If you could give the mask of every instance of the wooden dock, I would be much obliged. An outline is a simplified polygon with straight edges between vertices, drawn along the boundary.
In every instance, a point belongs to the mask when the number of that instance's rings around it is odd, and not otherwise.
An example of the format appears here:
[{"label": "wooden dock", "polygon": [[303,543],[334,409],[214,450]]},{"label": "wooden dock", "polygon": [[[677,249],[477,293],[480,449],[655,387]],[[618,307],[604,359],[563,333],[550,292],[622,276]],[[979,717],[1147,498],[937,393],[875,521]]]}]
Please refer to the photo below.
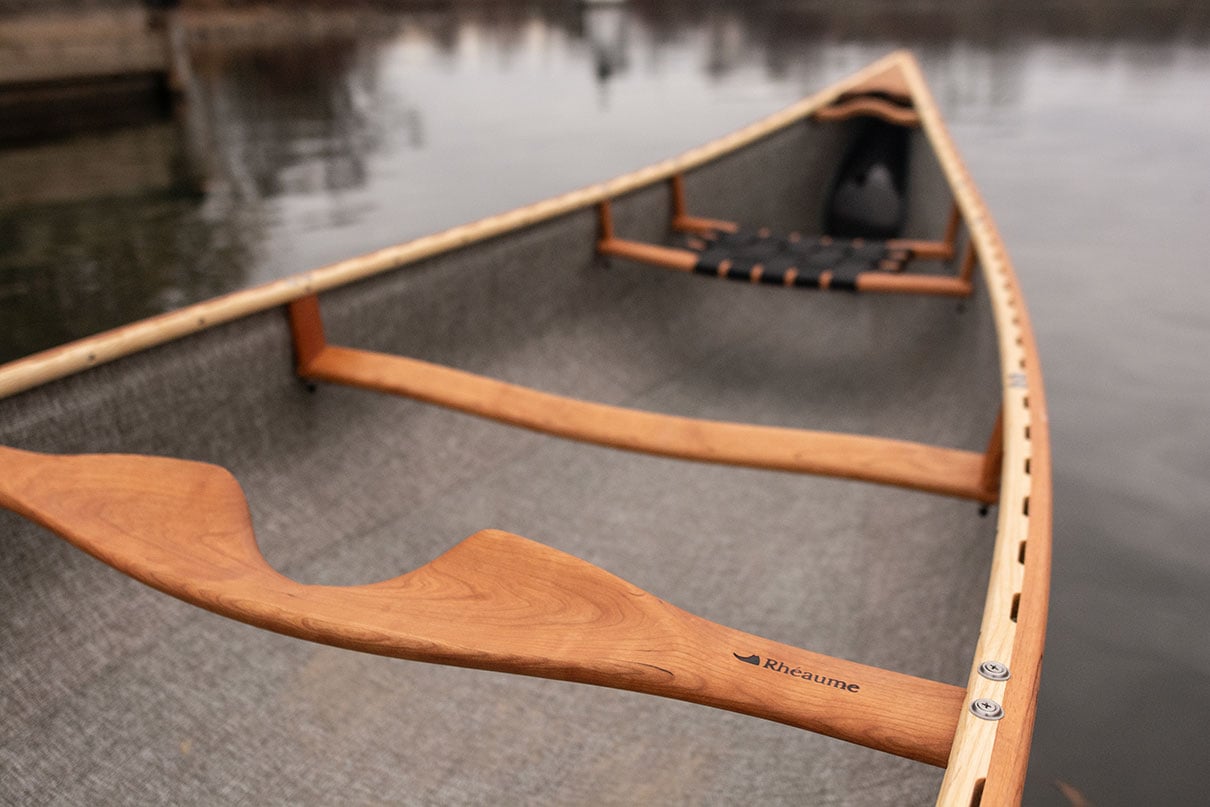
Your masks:
[{"label": "wooden dock", "polygon": [[268,7],[181,11],[132,8],[91,11],[44,11],[0,15],[0,144],[32,142],[78,132],[99,131],[183,113],[194,87],[193,58],[216,49],[225,53],[249,49],[304,46],[310,43],[394,35],[400,24],[398,15],[367,9],[312,10]]},{"label": "wooden dock", "polygon": [[188,83],[189,66],[179,13],[132,8],[86,12],[44,12],[0,17],[0,143],[19,143],[83,131],[102,130],[164,117],[181,98]]},{"label": "wooden dock", "polygon": [[121,77],[157,75],[167,77],[171,67],[170,40],[162,19],[140,8],[91,12],[29,14],[0,18],[0,92],[44,85],[115,79]]}]

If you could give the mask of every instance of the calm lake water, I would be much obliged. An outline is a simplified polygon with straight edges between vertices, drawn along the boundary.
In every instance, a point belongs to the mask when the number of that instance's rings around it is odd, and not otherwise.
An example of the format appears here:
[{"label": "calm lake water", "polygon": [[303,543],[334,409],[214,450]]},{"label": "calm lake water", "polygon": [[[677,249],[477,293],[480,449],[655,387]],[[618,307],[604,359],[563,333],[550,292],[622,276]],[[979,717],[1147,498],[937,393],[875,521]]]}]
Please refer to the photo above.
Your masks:
[{"label": "calm lake water", "polygon": [[144,123],[0,150],[0,362],[139,318],[524,204],[659,160],[758,118],[900,46],[916,51],[966,159],[997,217],[1023,281],[1042,349],[1051,407],[1055,458],[1055,566],[1048,652],[1026,804],[1067,805],[1055,782],[1068,782],[1097,805],[1205,804],[1206,718],[1210,711],[1210,290],[1204,237],[1210,217],[1210,11],[1204,3],[1065,3],[1024,12],[1013,2],[890,5],[775,2],[593,6],[559,3],[385,14],[333,26],[323,39],[254,47],[194,34],[192,95],[182,118],[150,114]]}]

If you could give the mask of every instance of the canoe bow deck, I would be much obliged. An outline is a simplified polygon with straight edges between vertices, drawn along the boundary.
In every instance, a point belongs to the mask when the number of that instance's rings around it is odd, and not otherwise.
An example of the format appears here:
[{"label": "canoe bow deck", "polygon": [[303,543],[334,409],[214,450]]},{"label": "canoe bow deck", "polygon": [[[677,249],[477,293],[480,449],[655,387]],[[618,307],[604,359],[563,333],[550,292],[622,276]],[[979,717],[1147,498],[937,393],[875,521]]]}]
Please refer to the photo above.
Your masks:
[{"label": "canoe bow deck", "polygon": [[[0,367],[0,443],[52,454],[151,454],[206,460],[231,469],[245,490],[214,466],[132,457],[57,458],[0,448],[0,502],[139,580],[202,607],[273,631],[373,653],[629,689],[755,715],[946,768],[943,776],[925,765],[712,710],[649,703],[633,695],[347,657],[223,623],[105,574],[16,516],[2,513],[8,572],[0,576],[7,723],[0,741],[17,774],[0,781],[0,798],[26,800],[54,785],[64,798],[196,798],[222,782],[228,798],[600,801],[681,800],[921,801],[961,805],[1018,803],[1024,781],[1046,620],[1050,530],[1048,437],[1038,358],[1018,286],[993,223],[957,156],[913,58],[901,52],[767,120],[662,164],[563,197],[151,320]],[[843,270],[796,265],[832,245],[773,248],[778,265],[744,264],[742,287],[653,269],[694,267],[668,234],[727,232],[739,223],[791,234],[821,219],[822,193],[846,146],[869,118],[911,128],[909,210],[893,263]],[[644,457],[518,431],[491,421],[657,457]],[[479,420],[394,397],[400,395],[489,419]],[[977,508],[999,502],[994,523]]]}]

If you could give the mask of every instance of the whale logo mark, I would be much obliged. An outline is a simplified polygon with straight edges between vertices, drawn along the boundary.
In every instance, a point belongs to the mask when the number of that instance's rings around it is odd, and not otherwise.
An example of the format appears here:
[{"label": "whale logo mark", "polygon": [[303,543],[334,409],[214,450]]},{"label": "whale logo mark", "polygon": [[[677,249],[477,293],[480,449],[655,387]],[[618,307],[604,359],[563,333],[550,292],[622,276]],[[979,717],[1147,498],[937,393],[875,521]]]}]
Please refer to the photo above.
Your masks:
[{"label": "whale logo mark", "polygon": [[761,664],[760,656],[755,654],[748,656],[741,656],[733,652],[733,656],[738,660],[742,662],[757,666]]}]

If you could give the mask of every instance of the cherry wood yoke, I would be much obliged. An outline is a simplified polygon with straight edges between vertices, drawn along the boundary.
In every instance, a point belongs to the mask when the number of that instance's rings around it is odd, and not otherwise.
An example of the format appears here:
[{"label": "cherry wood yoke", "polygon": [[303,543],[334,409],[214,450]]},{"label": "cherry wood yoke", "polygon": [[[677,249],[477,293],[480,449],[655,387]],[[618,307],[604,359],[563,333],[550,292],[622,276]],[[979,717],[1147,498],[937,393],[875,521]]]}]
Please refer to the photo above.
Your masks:
[{"label": "cherry wood yoke", "polygon": [[157,589],[224,616],[295,637],[386,656],[593,684],[684,700],[782,722],[938,766],[945,764],[964,699],[964,689],[794,648],[716,624],[679,609],[582,560],[518,536],[494,530],[477,532],[428,564],[399,577],[370,585],[343,587],[298,584],[271,569],[257,548],[246,500],[236,479],[218,466],[166,458],[120,455],[50,456],[0,447],[0,504],[44,526],[113,567]]}]

